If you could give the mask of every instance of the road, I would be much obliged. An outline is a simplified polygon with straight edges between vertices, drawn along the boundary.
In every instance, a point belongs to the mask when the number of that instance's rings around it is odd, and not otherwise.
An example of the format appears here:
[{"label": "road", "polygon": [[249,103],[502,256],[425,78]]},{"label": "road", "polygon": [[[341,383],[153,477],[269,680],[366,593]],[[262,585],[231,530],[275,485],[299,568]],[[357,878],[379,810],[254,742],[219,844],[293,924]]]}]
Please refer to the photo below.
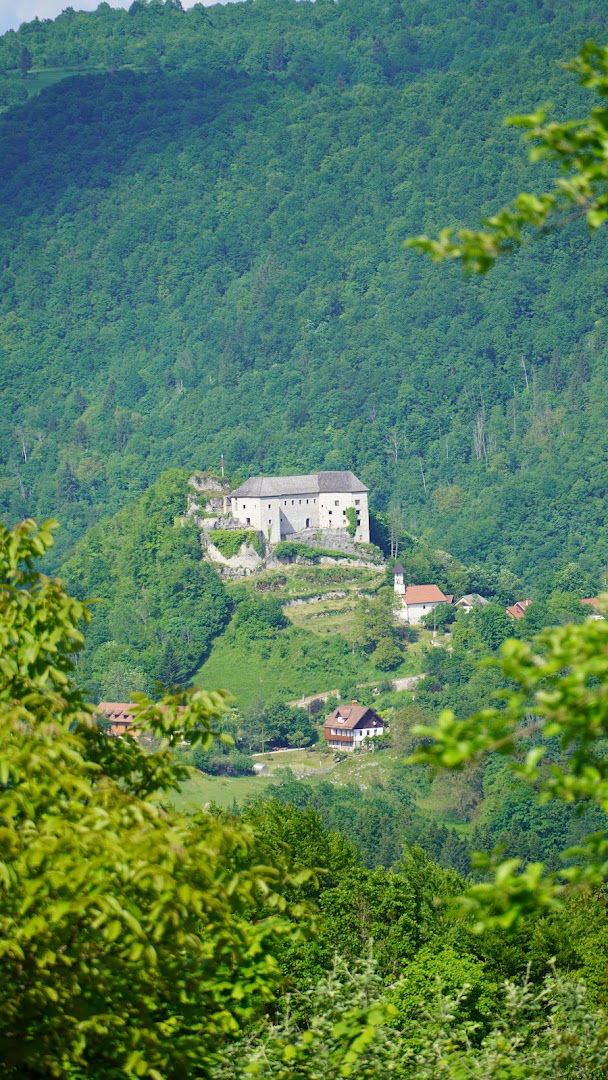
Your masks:
[{"label": "road", "polygon": [[[286,703],[292,707],[300,707],[305,708],[312,702],[317,700],[326,701],[331,697],[339,697],[339,691],[336,689],[321,692]],[[418,681],[425,677],[425,673],[421,673],[416,675],[391,680],[391,686],[392,690],[397,691],[410,690],[414,689]],[[361,688],[375,685],[373,683],[366,683],[357,685]]]}]

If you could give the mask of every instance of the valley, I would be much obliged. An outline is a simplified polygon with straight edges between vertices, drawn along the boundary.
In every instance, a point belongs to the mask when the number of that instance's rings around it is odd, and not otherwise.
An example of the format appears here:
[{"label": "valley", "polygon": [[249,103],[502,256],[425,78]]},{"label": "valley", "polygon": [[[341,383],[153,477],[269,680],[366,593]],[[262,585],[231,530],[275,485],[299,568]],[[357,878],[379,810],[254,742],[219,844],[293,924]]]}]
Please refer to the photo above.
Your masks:
[{"label": "valley", "polygon": [[2,1080],[384,1080],[605,1080],[608,1070],[608,340],[608,15],[597,0],[257,0],[184,6],[177,0],[146,0],[47,17],[39,0],[39,16],[0,36],[0,1069]]}]

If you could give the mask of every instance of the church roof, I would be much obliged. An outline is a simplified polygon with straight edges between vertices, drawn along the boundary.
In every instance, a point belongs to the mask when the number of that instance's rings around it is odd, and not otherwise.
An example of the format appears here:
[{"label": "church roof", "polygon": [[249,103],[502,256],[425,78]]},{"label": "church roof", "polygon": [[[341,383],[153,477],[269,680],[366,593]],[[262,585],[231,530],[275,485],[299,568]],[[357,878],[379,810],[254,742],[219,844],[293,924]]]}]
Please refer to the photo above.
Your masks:
[{"label": "church roof", "polygon": [[344,493],[367,492],[367,487],[350,471],[328,471],[311,474],[269,477],[252,477],[230,494],[234,497],[256,497],[281,496],[324,493],[329,492]]},{"label": "church roof", "polygon": [[404,602],[407,604],[423,604],[443,602],[451,603],[454,598],[450,595],[444,595],[437,585],[433,584],[425,584],[423,585],[409,585],[406,589],[404,596]]}]

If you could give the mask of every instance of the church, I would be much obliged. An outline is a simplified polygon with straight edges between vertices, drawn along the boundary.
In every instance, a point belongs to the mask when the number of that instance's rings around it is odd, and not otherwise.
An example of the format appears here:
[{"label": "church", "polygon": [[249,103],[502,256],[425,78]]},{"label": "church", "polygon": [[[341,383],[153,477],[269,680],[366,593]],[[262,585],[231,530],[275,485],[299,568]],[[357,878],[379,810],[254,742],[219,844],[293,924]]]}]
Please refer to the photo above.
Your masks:
[{"label": "church", "polygon": [[231,516],[245,527],[261,531],[270,543],[276,543],[308,530],[345,530],[352,526],[356,527],[353,539],[357,542],[369,543],[368,488],[350,471],[329,471],[310,474],[273,477],[252,477],[230,494]]}]

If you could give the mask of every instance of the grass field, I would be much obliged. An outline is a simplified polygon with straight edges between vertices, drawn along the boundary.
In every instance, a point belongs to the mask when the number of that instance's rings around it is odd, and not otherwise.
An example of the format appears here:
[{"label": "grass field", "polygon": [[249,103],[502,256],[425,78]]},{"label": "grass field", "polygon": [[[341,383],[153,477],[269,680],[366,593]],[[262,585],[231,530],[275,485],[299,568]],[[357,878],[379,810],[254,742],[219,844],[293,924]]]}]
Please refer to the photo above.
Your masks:
[{"label": "grass field", "polygon": [[[348,592],[359,593],[375,589],[384,580],[384,572],[380,570],[345,566],[328,566],[322,567],[294,565],[287,565],[280,570],[267,570],[240,580],[234,584],[245,587],[255,592],[270,593],[286,600],[299,597],[309,597],[339,590]],[[276,583],[282,579],[281,585]]]},{"label": "grass field", "polygon": [[346,636],[350,633],[352,616],[358,600],[357,593],[350,592],[344,597],[333,597],[317,601],[287,605],[284,610],[293,625],[321,636],[340,634]]},{"label": "grass field", "polygon": [[[195,677],[195,683],[206,688],[227,688],[242,708],[259,701],[294,700],[343,687],[387,682],[387,679],[415,673],[418,669],[414,653],[406,654],[403,664],[389,675],[378,670],[370,660],[354,654],[347,641],[353,609],[361,592],[372,591],[384,578],[383,572],[358,568],[289,566],[279,571],[268,571],[238,581],[237,585],[253,591],[277,597],[284,603],[284,611],[292,624],[291,628],[280,631],[273,639],[251,640],[245,645],[229,634],[224,634],[215,641],[210,655]],[[293,604],[288,601],[319,596],[310,603]],[[336,592],[344,592],[344,596],[324,596]]]},{"label": "grass field", "polygon": [[328,635],[326,648],[316,633],[294,627],[281,631],[274,640],[250,640],[245,646],[223,635],[215,641],[210,656],[194,678],[195,684],[210,689],[223,688],[230,691],[239,706],[246,707],[256,702],[289,701],[339,688],[346,683],[351,689],[360,684],[381,684],[392,678],[408,675],[418,669],[407,656],[403,664],[389,674],[378,670],[370,661],[352,653],[344,640],[341,644],[336,634]]},{"label": "grass field", "polygon": [[166,801],[180,811],[191,812],[204,809],[212,802],[223,808],[230,808],[235,801],[241,804],[262,794],[271,781],[271,777],[238,777],[230,778],[208,776],[197,772],[183,784],[179,792],[173,793]]}]

